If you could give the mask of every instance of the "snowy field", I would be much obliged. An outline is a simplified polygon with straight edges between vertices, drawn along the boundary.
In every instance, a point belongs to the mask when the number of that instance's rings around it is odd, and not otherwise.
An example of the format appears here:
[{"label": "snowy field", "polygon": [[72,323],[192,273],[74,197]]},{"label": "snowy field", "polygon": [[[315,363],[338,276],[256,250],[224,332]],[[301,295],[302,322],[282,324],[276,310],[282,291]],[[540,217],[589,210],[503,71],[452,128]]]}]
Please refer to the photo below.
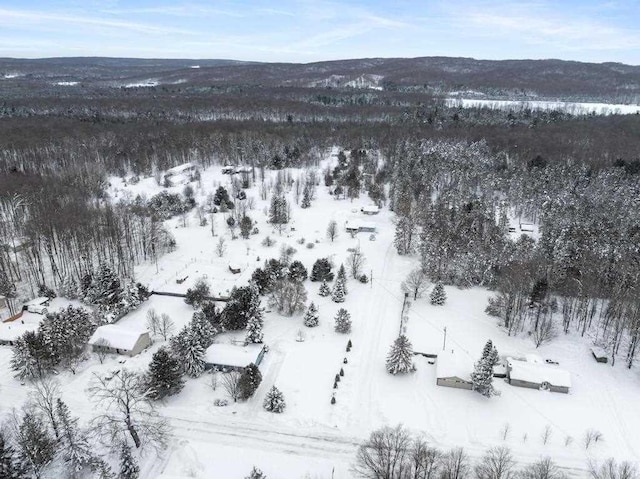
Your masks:
[{"label": "snowy field", "polygon": [[498,100],[478,99],[456,98],[449,98],[445,100],[448,107],[476,108],[483,108],[509,110],[520,110],[524,109],[541,110],[559,110],[578,115],[596,114],[599,115],[622,114],[636,114],[640,112],[640,105],[579,102],[549,101],[537,100],[531,101]]},{"label": "snowy field", "polygon": [[[533,462],[543,455],[551,456],[574,477],[583,477],[588,457],[640,460],[640,417],[636,406],[640,391],[639,371],[595,363],[586,338],[562,337],[536,350],[529,337],[508,337],[484,311],[490,292],[479,288],[464,290],[447,287],[448,303],[440,307],[430,305],[427,297],[416,300],[409,308],[407,331],[416,351],[436,354],[443,350],[444,328],[448,328],[445,346],[475,362],[488,338],[493,340],[501,353],[522,355],[534,352],[554,360],[571,373],[573,386],[569,395],[513,387],[501,380],[494,381],[502,396],[487,399],[474,392],[436,386],[435,369],[423,356],[416,356],[417,372],[406,376],[390,376],[385,369],[385,357],[399,330],[403,296],[399,284],[418,263],[417,258],[398,256],[393,245],[393,214],[384,208],[379,215],[366,217],[378,230],[373,242],[367,232],[353,238],[343,230],[346,220],[363,219],[360,209],[368,200],[335,200],[321,184],[310,209],[302,210],[288,193],[292,209],[291,229],[280,235],[266,222],[265,207],[257,184],[246,193],[255,200],[255,208],[248,212],[261,232],[246,239],[233,240],[220,212],[213,238],[209,225],[200,227],[194,211],[183,228],[180,217],[167,222],[179,248],[155,262],[138,266],[137,279],[155,290],[184,292],[205,274],[215,294],[225,294],[235,285],[246,285],[254,269],[271,257],[277,258],[282,244],[298,249],[293,258],[302,261],[309,271],[317,258],[330,257],[337,267],[348,258],[348,249],[360,246],[366,258],[364,272],[374,278],[368,285],[350,279],[345,303],[338,305],[318,295],[319,283],[305,282],[309,299],[319,307],[320,326],[305,329],[301,315],[285,318],[272,311],[265,315],[264,337],[270,349],[261,365],[264,380],[253,398],[246,402],[216,408],[213,400],[226,397],[223,387],[212,388],[210,374],[187,380],[184,390],[159,407],[174,427],[170,446],[159,459],[149,453],[141,458],[144,478],[243,478],[255,464],[271,478],[351,478],[349,469],[359,443],[380,426],[401,423],[423,434],[432,444],[444,448],[462,446],[474,458],[493,445],[508,445],[519,463]],[[75,375],[63,371],[58,377],[70,408],[88,421],[94,409],[85,392],[94,374],[103,376],[122,367],[143,371],[162,342],[158,337],[154,345],[135,358],[111,356],[101,365],[95,356],[82,364]],[[149,308],[170,315],[178,330],[190,320],[194,310],[179,298],[153,296],[138,309],[120,320],[119,325],[136,330],[145,325]],[[5,414],[25,400],[29,388],[8,374],[11,348],[0,345],[0,366],[7,372],[0,377],[0,414]],[[162,190],[151,177],[126,187],[121,179],[111,178],[110,195],[115,199],[140,194],[148,197]],[[204,170],[200,185],[193,184],[200,203],[221,184],[231,186],[219,166]],[[287,407],[283,414],[268,413],[261,407],[264,394],[274,384],[284,393]],[[333,317],[340,306],[350,311],[354,329],[348,336],[334,332]],[[604,440],[586,450],[582,439],[587,429],[601,430]],[[336,219],[341,232],[333,244],[325,235],[329,220]],[[345,374],[336,392],[336,405],[330,404],[334,377],[343,366]],[[219,258],[214,250],[219,234],[227,237],[227,253]],[[243,332],[220,334],[217,343],[243,338]],[[277,241],[271,248],[260,245],[267,234]],[[228,263],[240,264],[241,274],[231,274]],[[295,341],[300,329],[307,335],[304,342]],[[541,438],[547,428],[551,431],[546,445]],[[350,338],[354,347],[348,354],[344,349]],[[169,189],[180,193],[184,184]],[[294,179],[302,172],[290,170]],[[176,278],[188,278],[178,285]]]}]

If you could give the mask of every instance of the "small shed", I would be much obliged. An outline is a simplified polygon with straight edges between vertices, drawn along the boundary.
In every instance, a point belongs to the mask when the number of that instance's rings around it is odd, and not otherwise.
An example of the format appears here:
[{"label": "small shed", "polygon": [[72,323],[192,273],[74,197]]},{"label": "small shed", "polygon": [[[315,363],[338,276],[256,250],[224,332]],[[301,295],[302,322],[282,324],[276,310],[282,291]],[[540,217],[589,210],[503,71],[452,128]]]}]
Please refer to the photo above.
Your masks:
[{"label": "small shed", "polygon": [[472,389],[472,384],[470,376],[473,369],[471,361],[456,354],[454,350],[438,354],[436,362],[436,384],[439,386],[470,390]]},{"label": "small shed", "polygon": [[205,369],[230,370],[242,371],[251,363],[259,366],[262,361],[265,351],[264,345],[258,344],[252,344],[244,345],[225,343],[213,343],[205,352]]},{"label": "small shed", "polygon": [[556,366],[516,359],[508,358],[507,363],[507,376],[509,384],[519,387],[546,390],[554,392],[568,393],[571,386],[571,378],[569,372]]},{"label": "small shed", "polygon": [[520,223],[520,231],[523,232],[534,232],[534,228],[533,224],[527,223]]},{"label": "small shed", "polygon": [[235,167],[231,165],[226,165],[222,167],[222,173],[225,174],[233,174],[235,171]]},{"label": "small shed", "polygon": [[368,205],[361,208],[361,212],[366,215],[376,215],[378,214],[380,210],[378,206],[374,205]]},{"label": "small shed", "polygon": [[151,339],[148,331],[144,330],[133,330],[114,324],[109,324],[98,327],[88,342],[92,347],[94,351],[99,350],[103,350],[108,352],[130,356],[135,356],[151,345]]},{"label": "small shed", "polygon": [[591,353],[595,360],[599,363],[604,363],[604,364],[608,363],[608,355],[605,350],[599,347],[595,346],[591,348]]},{"label": "small shed", "polygon": [[238,274],[241,272],[241,268],[239,265],[232,263],[230,263],[228,267],[232,274]]}]

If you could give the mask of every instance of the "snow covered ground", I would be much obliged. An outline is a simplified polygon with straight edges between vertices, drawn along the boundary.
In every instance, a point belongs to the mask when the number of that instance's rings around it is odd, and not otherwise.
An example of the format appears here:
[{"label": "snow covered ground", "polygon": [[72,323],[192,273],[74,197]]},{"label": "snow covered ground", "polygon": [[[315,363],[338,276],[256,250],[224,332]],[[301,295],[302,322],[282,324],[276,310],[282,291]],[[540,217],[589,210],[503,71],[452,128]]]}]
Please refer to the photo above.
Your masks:
[{"label": "snow covered ground", "polygon": [[445,100],[448,107],[501,109],[506,110],[514,109],[518,110],[528,108],[534,110],[561,110],[569,113],[581,115],[592,114],[604,115],[617,114],[637,114],[640,110],[640,105],[579,102],[551,101],[536,100],[532,101],[498,100],[457,98],[449,98]]},{"label": "snow covered ground", "polygon": [[[265,313],[265,341],[270,349],[260,367],[264,380],[254,397],[246,402],[216,408],[214,400],[228,397],[220,385],[213,391],[210,374],[188,380],[183,391],[160,405],[161,413],[171,420],[174,437],[161,459],[148,454],[142,458],[143,478],[169,478],[244,477],[255,464],[271,478],[351,478],[349,469],[359,443],[378,427],[402,423],[426,436],[429,441],[442,448],[461,446],[474,458],[493,445],[509,445],[518,461],[526,464],[548,454],[576,477],[583,477],[588,457],[640,460],[640,416],[635,409],[640,392],[639,371],[595,363],[585,338],[565,336],[536,350],[528,337],[508,337],[484,311],[490,292],[480,288],[465,290],[447,287],[448,302],[440,308],[429,304],[428,296],[411,303],[406,331],[416,351],[436,354],[442,350],[446,326],[446,347],[475,361],[487,339],[492,339],[501,353],[522,355],[534,352],[554,360],[571,373],[573,386],[569,395],[513,387],[498,379],[496,385],[503,395],[487,399],[474,392],[435,386],[435,366],[422,356],[416,356],[417,372],[403,377],[389,376],[384,367],[389,347],[399,332],[403,295],[399,284],[417,264],[417,258],[398,256],[393,245],[393,215],[387,209],[365,219],[376,224],[375,242],[364,232],[353,238],[342,229],[346,221],[363,218],[359,208],[369,203],[364,197],[357,201],[335,200],[321,184],[310,209],[302,210],[288,193],[292,209],[292,229],[278,235],[265,220],[268,201],[260,200],[258,185],[246,192],[257,204],[249,213],[261,232],[247,240],[232,240],[221,213],[217,213],[216,235],[226,236],[228,248],[222,259],[214,252],[218,236],[212,238],[210,226],[199,226],[194,212],[185,228],[180,218],[167,221],[179,247],[155,263],[139,265],[136,278],[156,290],[184,292],[205,274],[215,294],[228,292],[233,286],[246,284],[253,270],[269,258],[278,256],[282,244],[297,248],[295,257],[309,269],[317,258],[329,256],[337,267],[348,258],[348,249],[360,246],[366,258],[365,273],[374,279],[366,285],[350,278],[346,302],[340,305],[318,295],[319,283],[305,282],[309,299],[319,307],[320,326],[305,329],[301,315],[283,317],[274,312]],[[58,377],[68,404],[87,421],[93,414],[93,406],[84,392],[95,374],[104,375],[123,367],[143,371],[162,341],[157,337],[155,345],[133,359],[111,356],[101,365],[95,356],[81,365],[75,375],[63,371]],[[154,296],[135,311],[122,318],[118,325],[135,329],[145,326],[148,309],[171,316],[178,330],[189,321],[194,310],[179,298]],[[0,415],[24,401],[29,389],[7,373],[0,376]],[[113,198],[141,194],[150,196],[162,190],[151,177],[126,187],[120,179],[112,178],[110,192]],[[195,187],[198,201],[230,179],[218,166],[203,171],[200,185]],[[274,384],[284,393],[287,407],[283,414],[267,413],[261,406],[266,391]],[[351,312],[353,332],[345,335],[334,332],[333,319],[340,306]],[[605,440],[585,449],[582,437],[589,428],[601,431]],[[329,220],[336,219],[341,231],[333,244],[325,235]],[[9,372],[10,348],[0,346],[0,367]],[[336,405],[331,405],[334,377],[342,367],[345,373],[336,392]],[[221,334],[219,341],[243,338],[242,332]],[[234,275],[228,269],[229,262],[240,264],[243,273]],[[277,241],[271,248],[260,245],[267,234]],[[307,335],[304,342],[295,341],[299,329]],[[551,432],[545,445],[541,439],[547,426]],[[348,339],[354,343],[351,352],[345,352]],[[178,193],[185,186],[181,185],[169,189]],[[187,276],[187,280],[178,285],[175,279]],[[291,170],[295,179],[300,171]]]}]

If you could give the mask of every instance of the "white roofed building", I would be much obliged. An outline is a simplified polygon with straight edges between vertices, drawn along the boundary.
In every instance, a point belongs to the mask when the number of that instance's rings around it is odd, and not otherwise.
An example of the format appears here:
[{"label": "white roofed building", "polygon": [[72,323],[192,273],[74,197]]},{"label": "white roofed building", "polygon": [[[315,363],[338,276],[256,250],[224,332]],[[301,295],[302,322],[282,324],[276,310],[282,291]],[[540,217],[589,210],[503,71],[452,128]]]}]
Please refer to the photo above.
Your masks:
[{"label": "white roofed building", "polygon": [[472,389],[471,374],[473,370],[473,365],[470,360],[455,353],[456,351],[452,350],[438,354],[436,361],[436,385],[470,390]]},{"label": "white roofed building", "polygon": [[571,378],[569,372],[554,365],[549,365],[544,363],[508,358],[507,361],[507,374],[508,382],[514,386],[536,389],[548,390],[554,392],[568,393],[571,386]]},{"label": "white roofed building", "polygon": [[106,351],[129,356],[135,356],[151,345],[151,339],[148,331],[144,330],[133,330],[114,324],[109,324],[98,327],[88,342],[96,350],[102,349]]},{"label": "white roofed building", "polygon": [[265,347],[261,344],[250,344],[246,345],[225,343],[213,343],[205,352],[205,365],[206,369],[232,370],[241,371],[252,363],[258,366],[261,362],[265,352]]}]

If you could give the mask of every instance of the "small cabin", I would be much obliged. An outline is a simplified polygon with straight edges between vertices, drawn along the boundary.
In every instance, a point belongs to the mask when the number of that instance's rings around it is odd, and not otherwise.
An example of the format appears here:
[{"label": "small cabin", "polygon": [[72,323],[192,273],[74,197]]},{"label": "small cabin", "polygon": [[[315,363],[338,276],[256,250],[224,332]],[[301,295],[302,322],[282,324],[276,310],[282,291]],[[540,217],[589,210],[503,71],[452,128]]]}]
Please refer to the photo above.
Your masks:
[{"label": "small cabin", "polygon": [[228,269],[229,267],[230,272],[234,274],[238,274],[241,273],[241,269],[239,265],[233,264],[229,264]]},{"label": "small cabin", "polygon": [[529,223],[520,223],[519,227],[521,232],[534,232],[534,225]]},{"label": "small cabin", "polygon": [[380,210],[378,206],[374,205],[368,205],[361,208],[361,212],[366,215],[376,215],[378,214]]},{"label": "small cabin", "polygon": [[597,347],[592,347],[591,349],[591,353],[595,360],[599,363],[604,363],[604,364],[608,363],[608,355],[604,349]]}]

